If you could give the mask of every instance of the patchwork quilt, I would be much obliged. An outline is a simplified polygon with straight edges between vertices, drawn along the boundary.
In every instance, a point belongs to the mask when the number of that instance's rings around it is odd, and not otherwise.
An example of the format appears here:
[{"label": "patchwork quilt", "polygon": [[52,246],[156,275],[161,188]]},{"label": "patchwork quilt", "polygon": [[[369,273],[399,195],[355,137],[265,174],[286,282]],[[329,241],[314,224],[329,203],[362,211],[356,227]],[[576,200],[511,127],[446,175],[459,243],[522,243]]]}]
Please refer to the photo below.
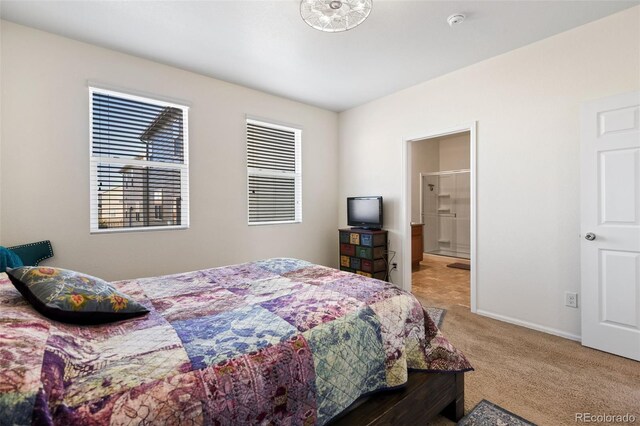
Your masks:
[{"label": "patchwork quilt", "polygon": [[77,326],[47,320],[30,307],[5,276],[0,273],[0,424],[113,425],[159,424],[166,425],[210,425],[273,424],[296,425],[326,424],[363,394],[404,384],[410,369],[457,372],[472,369],[465,357],[448,342],[415,298],[388,283],[294,259],[274,259],[168,276],[114,282],[114,286],[151,310],[148,316],[105,325]]}]

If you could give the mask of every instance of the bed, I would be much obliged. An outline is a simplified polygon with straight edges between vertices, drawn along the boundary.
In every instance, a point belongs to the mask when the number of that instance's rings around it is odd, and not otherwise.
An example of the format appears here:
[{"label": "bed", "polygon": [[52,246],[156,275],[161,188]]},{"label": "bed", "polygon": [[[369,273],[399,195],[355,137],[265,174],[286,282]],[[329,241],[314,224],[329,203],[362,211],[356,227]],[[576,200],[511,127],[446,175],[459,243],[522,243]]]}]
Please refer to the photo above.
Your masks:
[{"label": "bed", "polygon": [[77,326],[48,320],[31,308],[4,275],[0,273],[0,424],[128,425],[133,424],[219,425],[254,424],[389,424],[400,419],[419,419],[423,421],[444,409],[451,418],[460,418],[463,404],[463,373],[472,369],[465,356],[449,343],[423,309],[417,299],[387,283],[298,260],[280,258],[159,277],[113,282],[117,289],[128,294],[151,311],[145,316],[116,323],[92,326]]}]

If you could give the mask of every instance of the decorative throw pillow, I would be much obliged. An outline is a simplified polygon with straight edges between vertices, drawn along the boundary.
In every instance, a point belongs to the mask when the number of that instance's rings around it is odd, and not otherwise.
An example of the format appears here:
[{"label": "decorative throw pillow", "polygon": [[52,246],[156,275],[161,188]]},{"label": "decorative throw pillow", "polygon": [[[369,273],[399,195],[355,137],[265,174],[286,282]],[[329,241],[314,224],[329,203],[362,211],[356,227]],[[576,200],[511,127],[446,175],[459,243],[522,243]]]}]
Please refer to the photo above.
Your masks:
[{"label": "decorative throw pillow", "polygon": [[14,269],[8,268],[7,273],[12,283],[34,308],[47,317],[58,321],[79,324],[98,324],[126,319],[149,313],[147,309],[126,295],[118,291],[102,279],[65,269],[49,267],[20,267]]}]

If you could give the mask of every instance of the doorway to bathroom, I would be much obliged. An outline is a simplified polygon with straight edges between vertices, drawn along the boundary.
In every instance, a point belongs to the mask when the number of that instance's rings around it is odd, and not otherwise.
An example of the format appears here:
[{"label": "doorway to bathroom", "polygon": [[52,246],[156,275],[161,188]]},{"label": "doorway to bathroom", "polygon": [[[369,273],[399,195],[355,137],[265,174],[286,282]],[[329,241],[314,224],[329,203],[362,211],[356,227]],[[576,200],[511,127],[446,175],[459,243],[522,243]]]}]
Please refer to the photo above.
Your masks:
[{"label": "doorway to bathroom", "polygon": [[461,170],[443,170],[435,172],[420,173],[420,218],[423,225],[423,253],[428,254],[453,257],[463,259],[470,259],[470,169]]},{"label": "doorway to bathroom", "polygon": [[454,131],[407,140],[408,203],[410,222],[411,248],[411,290],[429,306],[450,309],[454,307],[475,311],[475,290],[472,285],[475,275],[472,264],[475,257],[474,237],[475,227],[474,152],[475,125]]}]

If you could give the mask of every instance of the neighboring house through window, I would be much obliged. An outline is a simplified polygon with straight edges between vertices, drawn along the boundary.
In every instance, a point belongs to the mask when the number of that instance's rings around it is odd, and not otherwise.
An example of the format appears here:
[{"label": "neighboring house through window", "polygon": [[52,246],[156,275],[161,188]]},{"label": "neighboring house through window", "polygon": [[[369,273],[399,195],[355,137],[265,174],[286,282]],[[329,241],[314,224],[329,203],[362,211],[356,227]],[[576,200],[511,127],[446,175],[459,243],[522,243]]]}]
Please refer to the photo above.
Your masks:
[{"label": "neighboring house through window", "polygon": [[188,139],[187,135],[188,107],[180,105],[94,87],[90,87],[91,113],[91,231],[96,232],[158,228],[187,228],[189,223],[188,208]]},{"label": "neighboring house through window", "polygon": [[294,223],[302,221],[301,165],[301,129],[254,119],[246,119],[248,196],[248,224],[252,225]]}]

